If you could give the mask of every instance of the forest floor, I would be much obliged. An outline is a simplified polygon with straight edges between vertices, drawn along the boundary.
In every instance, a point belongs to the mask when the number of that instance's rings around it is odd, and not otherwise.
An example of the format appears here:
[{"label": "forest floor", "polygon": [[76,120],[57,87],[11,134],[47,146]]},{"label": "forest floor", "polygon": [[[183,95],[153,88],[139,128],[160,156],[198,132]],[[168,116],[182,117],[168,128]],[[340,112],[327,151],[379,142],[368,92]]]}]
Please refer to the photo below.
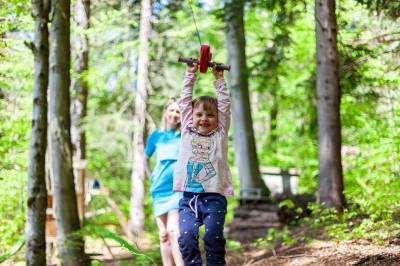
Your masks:
[{"label": "forest floor", "polygon": [[374,244],[366,240],[355,240],[335,242],[329,241],[320,241],[307,245],[301,245],[293,246],[289,248],[283,247],[276,249],[274,255],[271,250],[261,247],[256,247],[250,244],[242,246],[240,251],[228,252],[227,259],[227,265],[275,266],[282,265],[282,266],[335,265],[341,266],[346,265],[377,265],[381,266],[390,265],[400,265],[400,243],[394,243],[383,245]]},{"label": "forest floor", "polygon": [[[240,248],[232,250],[227,250],[226,262],[228,266],[320,266],[324,265],[329,266],[342,266],[346,265],[359,266],[365,266],[374,265],[385,266],[400,265],[400,241],[390,243],[386,243],[382,245],[375,244],[371,241],[363,239],[340,241],[324,241],[318,240],[308,245],[300,244],[289,247],[285,247],[275,248],[275,255],[271,249],[253,244],[243,244]],[[132,258],[129,254],[121,255],[114,259],[103,260],[103,265],[112,266],[119,266],[122,261],[126,261]],[[132,260],[130,265],[137,265]]]},{"label": "forest floor", "polygon": [[[240,248],[232,250],[228,249],[226,258],[228,266],[314,266],[342,266],[346,265],[359,266],[367,266],[374,265],[385,266],[400,265],[400,240],[396,239],[388,243],[381,245],[375,244],[371,241],[363,239],[340,241],[325,241],[317,240],[309,245],[300,244],[289,247],[284,247],[276,248],[274,255],[271,249],[253,244],[243,244]],[[137,264],[130,253],[125,249],[114,246],[113,249],[114,256],[100,259],[100,265],[110,266],[131,265],[152,265],[149,261],[145,260]],[[25,265],[22,260],[23,254],[20,253],[21,257],[18,263],[14,260],[10,260],[0,264],[1,265]],[[148,249],[158,249],[154,246],[149,246],[142,251]],[[52,264],[49,260],[49,265],[57,265],[57,263]],[[97,249],[98,252],[103,250]]]}]

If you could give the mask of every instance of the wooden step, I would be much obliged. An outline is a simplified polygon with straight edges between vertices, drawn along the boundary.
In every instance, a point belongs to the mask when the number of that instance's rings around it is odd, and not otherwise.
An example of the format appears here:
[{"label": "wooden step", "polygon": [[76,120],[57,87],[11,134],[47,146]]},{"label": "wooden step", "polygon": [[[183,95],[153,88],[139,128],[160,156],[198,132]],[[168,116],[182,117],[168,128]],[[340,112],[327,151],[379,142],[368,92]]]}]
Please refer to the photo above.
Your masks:
[{"label": "wooden step", "polygon": [[244,229],[255,229],[262,228],[266,229],[271,228],[277,228],[281,227],[282,224],[279,221],[275,222],[257,222],[246,220],[238,219],[234,219],[230,225],[230,231]]},{"label": "wooden step", "polygon": [[278,213],[276,212],[266,211],[254,210],[238,209],[234,211],[234,219],[239,218],[252,220],[259,221],[269,221],[273,222],[275,221],[279,221],[280,218]]},{"label": "wooden step", "polygon": [[257,203],[253,202],[255,203],[251,203],[240,205],[239,206],[235,208],[235,212],[237,209],[254,210],[267,211],[274,212],[278,212],[280,208],[279,208],[278,204],[274,203]]}]

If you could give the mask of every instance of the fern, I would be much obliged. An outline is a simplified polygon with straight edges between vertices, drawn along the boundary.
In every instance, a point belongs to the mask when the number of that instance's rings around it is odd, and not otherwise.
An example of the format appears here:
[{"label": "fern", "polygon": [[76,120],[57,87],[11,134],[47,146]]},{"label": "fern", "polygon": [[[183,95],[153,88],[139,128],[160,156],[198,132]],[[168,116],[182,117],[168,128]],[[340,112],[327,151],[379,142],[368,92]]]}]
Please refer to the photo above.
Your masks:
[{"label": "fern", "polygon": [[82,230],[83,235],[89,235],[94,237],[98,237],[102,238],[111,239],[115,241],[130,252],[134,257],[143,257],[151,261],[152,265],[157,265],[152,258],[143,253],[142,253],[132,245],[129,243],[124,239],[118,235],[111,231],[102,227],[100,227],[92,225],[86,225]]},{"label": "fern", "polygon": [[4,262],[6,260],[12,256],[20,250],[25,243],[25,235],[22,235],[17,241],[11,248],[9,251],[2,255],[0,255],[0,263]]}]

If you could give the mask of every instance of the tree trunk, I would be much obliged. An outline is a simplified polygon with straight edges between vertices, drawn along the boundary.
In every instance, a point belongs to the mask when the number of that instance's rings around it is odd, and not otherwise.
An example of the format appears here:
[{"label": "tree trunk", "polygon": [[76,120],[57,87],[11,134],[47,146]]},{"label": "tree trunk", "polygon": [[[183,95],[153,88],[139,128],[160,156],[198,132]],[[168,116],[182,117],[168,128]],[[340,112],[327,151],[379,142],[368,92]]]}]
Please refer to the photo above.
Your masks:
[{"label": "tree trunk", "polygon": [[[270,112],[270,147],[272,151],[272,152],[276,152],[276,143],[278,139],[277,127],[278,123],[278,110],[279,112],[278,103],[277,88],[275,88],[277,87],[271,88],[271,98],[272,102]],[[279,84],[278,82],[275,84]]]},{"label": "tree trunk", "polygon": [[241,191],[257,189],[261,189],[263,196],[270,194],[268,190],[261,178],[259,170],[259,166],[256,152],[249,97],[248,86],[248,73],[246,63],[245,45],[244,24],[243,20],[244,6],[243,0],[227,0],[224,5],[225,15],[225,23],[226,39],[228,63],[231,64],[232,68],[228,75],[228,79],[232,101],[233,131],[235,154],[235,161],[239,171],[240,185]]},{"label": "tree trunk", "polygon": [[319,149],[318,153],[319,165],[319,179],[318,198],[319,202],[325,204],[325,207],[335,207],[338,211],[342,210],[344,204],[343,185],[342,167],[341,160],[341,136],[340,113],[340,91],[338,61],[337,42],[337,28],[335,10],[335,0],[315,0],[315,7],[316,31],[316,39],[317,83],[317,94],[318,132],[318,137]]},{"label": "tree trunk", "polygon": [[70,133],[70,95],[69,91],[70,81],[70,0],[52,0],[52,21],[50,35],[50,73],[49,78],[50,100],[49,108],[50,116],[49,126],[50,130],[50,147],[52,168],[52,172],[54,180],[54,194],[59,256],[63,265],[82,265],[84,262],[84,246],[82,237],[78,235],[80,228],[72,165],[72,149]]},{"label": "tree trunk", "polygon": [[144,164],[145,160],[144,155],[144,141],[146,113],[146,106],[148,97],[147,93],[149,58],[148,54],[149,46],[149,41],[151,26],[150,20],[151,12],[151,0],[142,0],[141,5],[140,34],[140,49],[138,61],[138,76],[137,89],[135,103],[135,108],[134,125],[135,125],[133,149],[134,153],[131,181],[131,195],[130,218],[129,224],[131,232],[136,236],[140,236],[144,230],[144,181],[145,173]]},{"label": "tree trunk", "polygon": [[75,58],[74,63],[74,69],[76,74],[76,78],[73,83],[74,95],[72,99],[72,111],[71,118],[72,116],[71,134],[74,151],[74,157],[78,159],[86,159],[85,140],[85,133],[81,126],[84,118],[87,113],[88,81],[87,81],[89,57],[89,43],[88,36],[86,31],[89,29],[90,9],[90,0],[77,0],[76,5],[75,20],[77,24],[77,37],[74,43]]},{"label": "tree trunk", "polygon": [[32,129],[29,155],[28,178],[28,192],[26,234],[26,265],[46,265],[46,252],[45,229],[47,201],[47,193],[45,177],[45,160],[47,140],[47,96],[49,65],[48,19],[50,2],[45,0],[43,1],[32,1],[32,13],[35,23],[34,41],[32,46],[35,67],[33,93]]},{"label": "tree trunk", "polygon": [[[86,159],[86,141],[84,128],[82,127],[83,121],[86,116],[87,112],[88,84],[87,78],[88,74],[89,48],[89,44],[87,32],[89,28],[90,10],[90,0],[77,0],[75,8],[75,19],[77,26],[77,35],[74,44],[74,56],[75,54],[74,67],[76,77],[73,82],[72,86],[74,93],[71,105],[71,138],[73,146],[73,155],[74,161],[80,161]],[[76,178],[77,185],[78,205],[79,216],[83,221],[84,213],[84,187],[85,173],[84,169],[75,169],[74,173]]]}]

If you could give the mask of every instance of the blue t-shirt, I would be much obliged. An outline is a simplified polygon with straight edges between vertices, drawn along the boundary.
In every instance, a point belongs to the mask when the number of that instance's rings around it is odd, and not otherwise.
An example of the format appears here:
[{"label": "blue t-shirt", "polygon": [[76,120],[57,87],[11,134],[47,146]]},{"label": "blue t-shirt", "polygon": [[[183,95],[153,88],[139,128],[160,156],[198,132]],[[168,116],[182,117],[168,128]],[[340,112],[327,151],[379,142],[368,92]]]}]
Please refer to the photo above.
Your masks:
[{"label": "blue t-shirt", "polygon": [[146,156],[150,158],[156,152],[156,164],[153,170],[150,178],[151,182],[151,186],[150,190],[152,194],[153,198],[169,196],[173,193],[173,172],[178,158],[180,138],[180,132],[173,130],[162,131],[156,130],[149,137],[146,144],[145,151]]}]

